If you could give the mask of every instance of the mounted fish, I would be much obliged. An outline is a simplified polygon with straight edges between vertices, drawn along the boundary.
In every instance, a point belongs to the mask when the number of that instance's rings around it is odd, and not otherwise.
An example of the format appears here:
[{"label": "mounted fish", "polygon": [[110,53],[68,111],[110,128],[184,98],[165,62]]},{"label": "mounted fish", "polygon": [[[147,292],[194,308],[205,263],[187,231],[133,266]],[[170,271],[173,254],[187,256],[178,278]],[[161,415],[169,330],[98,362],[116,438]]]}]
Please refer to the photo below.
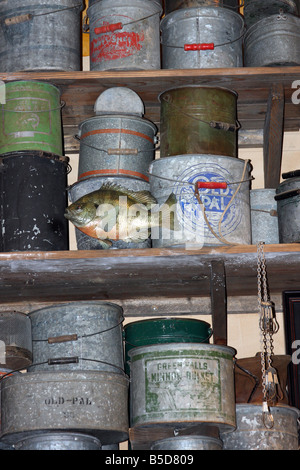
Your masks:
[{"label": "mounted fish", "polygon": [[132,191],[119,185],[112,183],[107,183],[102,185],[100,189],[87,194],[76,201],[66,208],[65,217],[69,220],[82,232],[91,237],[99,240],[99,243],[103,249],[107,249],[113,246],[113,241],[117,241],[121,240],[127,243],[133,242],[140,243],[154,234],[158,233],[156,230],[162,227],[166,228],[172,231],[176,229],[176,223],[177,219],[175,214],[176,198],[174,194],[170,194],[165,203],[159,206],[156,200],[149,191]]}]

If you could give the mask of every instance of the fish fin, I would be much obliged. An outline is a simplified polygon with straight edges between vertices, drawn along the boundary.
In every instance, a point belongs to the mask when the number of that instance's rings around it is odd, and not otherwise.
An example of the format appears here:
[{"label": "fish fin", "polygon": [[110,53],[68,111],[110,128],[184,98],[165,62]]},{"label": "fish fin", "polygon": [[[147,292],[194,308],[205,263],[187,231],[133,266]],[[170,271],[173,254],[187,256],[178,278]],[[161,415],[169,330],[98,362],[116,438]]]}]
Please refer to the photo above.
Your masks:
[{"label": "fish fin", "polygon": [[176,231],[180,229],[180,225],[178,221],[176,210],[177,206],[177,199],[174,193],[171,193],[167,199],[164,204],[163,204],[159,207],[160,217],[159,221],[160,225],[162,228],[166,228],[173,231]]},{"label": "fish fin", "polygon": [[99,242],[103,249],[109,249],[112,245],[113,244],[112,241],[108,240],[106,240],[98,239]]},{"label": "fish fin", "polygon": [[100,189],[100,191],[107,191],[109,190],[118,192],[128,196],[135,200],[138,203],[144,204],[148,206],[152,204],[157,204],[157,200],[156,199],[150,192],[150,191],[145,190],[139,191],[129,190],[129,189],[117,184],[108,182],[108,183],[103,184]]}]

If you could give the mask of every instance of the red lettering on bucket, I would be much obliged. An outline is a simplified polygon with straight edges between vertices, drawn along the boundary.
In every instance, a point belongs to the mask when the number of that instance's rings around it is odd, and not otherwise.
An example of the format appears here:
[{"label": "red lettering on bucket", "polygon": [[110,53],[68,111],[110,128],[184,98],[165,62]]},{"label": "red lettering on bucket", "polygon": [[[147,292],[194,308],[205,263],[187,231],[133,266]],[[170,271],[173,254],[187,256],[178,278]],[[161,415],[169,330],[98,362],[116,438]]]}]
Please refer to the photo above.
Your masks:
[{"label": "red lettering on bucket", "polygon": [[132,55],[141,50],[143,45],[144,37],[144,33],[126,32],[119,32],[112,34],[105,34],[98,37],[94,39],[91,43],[91,48],[90,53],[92,62],[96,62],[104,60],[114,60],[127,57]]}]

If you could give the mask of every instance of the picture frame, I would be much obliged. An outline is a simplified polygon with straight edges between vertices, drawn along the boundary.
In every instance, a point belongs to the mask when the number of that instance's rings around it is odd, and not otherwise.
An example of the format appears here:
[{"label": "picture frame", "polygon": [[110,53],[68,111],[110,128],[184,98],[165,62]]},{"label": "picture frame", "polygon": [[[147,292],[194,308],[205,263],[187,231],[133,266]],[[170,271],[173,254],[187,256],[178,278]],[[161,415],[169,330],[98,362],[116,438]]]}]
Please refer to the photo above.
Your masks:
[{"label": "picture frame", "polygon": [[288,381],[287,381],[289,401],[289,405],[300,409],[300,291],[283,291],[283,312],[284,316],[285,338],[286,354],[290,355],[292,359],[288,367]]}]

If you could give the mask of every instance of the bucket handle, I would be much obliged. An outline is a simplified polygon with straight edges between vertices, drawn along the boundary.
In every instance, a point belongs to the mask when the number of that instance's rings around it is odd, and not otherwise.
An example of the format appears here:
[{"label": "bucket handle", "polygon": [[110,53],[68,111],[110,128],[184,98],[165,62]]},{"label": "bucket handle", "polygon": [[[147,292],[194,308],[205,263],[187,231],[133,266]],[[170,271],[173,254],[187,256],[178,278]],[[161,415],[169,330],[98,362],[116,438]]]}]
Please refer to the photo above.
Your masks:
[{"label": "bucket handle", "polygon": [[256,376],[248,370],[238,364],[236,358],[234,360],[234,366],[238,368],[247,374],[252,378],[254,379],[255,383],[255,384],[251,392],[247,401],[247,403],[250,403],[253,396],[259,385],[259,380],[257,376]]},{"label": "bucket handle", "polygon": [[28,13],[12,17],[9,17],[4,20],[4,24],[7,26],[10,26],[18,24],[25,22],[30,21],[35,17],[43,16],[64,11],[73,9],[78,8],[84,9],[84,5],[83,0],[81,1],[82,2],[75,5],[57,10],[54,10],[49,12],[41,13],[33,14],[35,13]]},{"label": "bucket handle", "polygon": [[[82,144],[86,146],[95,150],[104,152],[109,155],[116,155],[114,154],[123,155],[136,155],[140,153],[153,152],[154,150],[154,152],[160,149],[160,145],[149,149],[142,150],[136,149],[121,149],[123,148],[115,149],[105,149],[92,146],[83,141],[78,134],[74,135],[73,138],[77,140]],[[115,151],[115,153],[112,152]]]},{"label": "bucket handle", "polygon": [[[94,28],[94,32],[96,35],[103,34],[109,32],[113,32],[117,30],[122,30],[124,26],[130,25],[133,24],[138,23],[145,20],[162,13],[157,11],[157,12],[151,14],[141,18],[125,23],[120,22],[116,23],[109,24]],[[87,30],[87,24],[85,24],[85,33]]]},{"label": "bucket handle", "polygon": [[277,201],[282,200],[296,196],[300,194],[300,188],[296,188],[298,189],[295,189],[283,192],[274,196],[274,199]]},{"label": "bucket handle", "polygon": [[41,110],[19,110],[21,111],[16,110],[12,110],[6,109],[2,106],[2,108],[3,112],[20,113],[32,113],[36,114],[38,113],[47,112],[48,113],[53,111],[60,110],[66,105],[66,102],[62,100],[59,107]]}]

